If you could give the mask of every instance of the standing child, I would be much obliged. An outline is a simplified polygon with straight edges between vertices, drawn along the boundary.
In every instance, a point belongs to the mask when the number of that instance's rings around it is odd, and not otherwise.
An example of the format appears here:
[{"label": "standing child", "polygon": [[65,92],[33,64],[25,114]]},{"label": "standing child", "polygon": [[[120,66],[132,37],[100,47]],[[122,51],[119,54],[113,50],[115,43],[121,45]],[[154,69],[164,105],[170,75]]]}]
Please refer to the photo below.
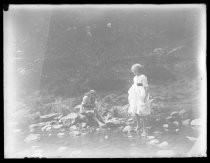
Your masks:
[{"label": "standing child", "polygon": [[129,96],[128,95],[129,106],[130,104],[128,111],[131,115],[135,116],[137,123],[136,131],[137,129],[137,132],[140,128],[140,120],[142,120],[142,127],[143,129],[142,136],[146,136],[147,135],[146,128],[146,119],[149,114],[150,114],[149,97],[148,86],[147,77],[143,74],[141,74],[141,72],[142,66],[139,64],[134,64],[131,68],[132,73],[135,75],[133,80],[133,84],[129,90],[128,92]]}]

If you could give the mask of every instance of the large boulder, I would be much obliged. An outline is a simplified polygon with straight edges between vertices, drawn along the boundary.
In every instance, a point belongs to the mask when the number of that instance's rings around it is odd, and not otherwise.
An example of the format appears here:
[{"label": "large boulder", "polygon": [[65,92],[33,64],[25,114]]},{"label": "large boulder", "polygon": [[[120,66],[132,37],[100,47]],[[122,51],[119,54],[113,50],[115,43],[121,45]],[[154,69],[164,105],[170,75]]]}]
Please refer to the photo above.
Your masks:
[{"label": "large boulder", "polygon": [[62,117],[59,121],[60,122],[62,122],[64,126],[69,126],[75,122],[78,117],[78,114],[76,113],[71,113],[66,116]]}]

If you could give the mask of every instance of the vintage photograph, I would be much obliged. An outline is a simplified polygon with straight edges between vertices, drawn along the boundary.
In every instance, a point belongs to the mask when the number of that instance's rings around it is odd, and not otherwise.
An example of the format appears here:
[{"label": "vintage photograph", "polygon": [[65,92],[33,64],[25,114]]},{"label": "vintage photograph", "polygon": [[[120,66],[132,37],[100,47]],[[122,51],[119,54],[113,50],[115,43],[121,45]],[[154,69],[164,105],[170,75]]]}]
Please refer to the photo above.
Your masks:
[{"label": "vintage photograph", "polygon": [[8,11],[4,11],[3,23],[4,59],[4,158],[149,158],[180,157],[207,157],[207,103],[206,44],[206,4],[173,4],[169,5],[137,4],[99,5],[95,4],[73,5],[33,5],[9,5]]}]

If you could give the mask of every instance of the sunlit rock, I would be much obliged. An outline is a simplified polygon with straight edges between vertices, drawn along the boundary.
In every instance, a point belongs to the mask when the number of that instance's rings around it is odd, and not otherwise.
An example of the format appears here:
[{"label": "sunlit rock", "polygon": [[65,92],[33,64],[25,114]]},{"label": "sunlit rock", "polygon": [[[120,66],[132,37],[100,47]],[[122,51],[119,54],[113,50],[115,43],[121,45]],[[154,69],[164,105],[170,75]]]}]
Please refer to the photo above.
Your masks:
[{"label": "sunlit rock", "polygon": [[200,126],[201,124],[201,119],[195,119],[191,121],[191,125],[197,127],[195,126]]},{"label": "sunlit rock", "polygon": [[159,148],[164,148],[168,147],[168,142],[166,141],[163,142],[157,145]]},{"label": "sunlit rock", "polygon": [[70,130],[77,130],[77,126],[74,125],[70,127]]},{"label": "sunlit rock", "polygon": [[153,139],[149,141],[148,144],[150,145],[154,145],[160,142],[159,141],[158,139]]}]

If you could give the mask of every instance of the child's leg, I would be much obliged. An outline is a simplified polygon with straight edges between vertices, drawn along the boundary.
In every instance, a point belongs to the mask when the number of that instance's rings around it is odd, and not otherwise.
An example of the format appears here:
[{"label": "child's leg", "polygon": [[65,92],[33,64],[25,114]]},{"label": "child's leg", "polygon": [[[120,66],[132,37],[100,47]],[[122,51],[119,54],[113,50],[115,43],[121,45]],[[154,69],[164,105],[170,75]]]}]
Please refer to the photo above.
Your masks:
[{"label": "child's leg", "polygon": [[143,129],[143,136],[147,136],[147,128],[146,130],[147,122],[147,117],[145,116],[142,117]]},{"label": "child's leg", "polygon": [[140,128],[140,118],[138,114],[135,114],[135,117],[137,124],[136,130],[139,130]]}]

